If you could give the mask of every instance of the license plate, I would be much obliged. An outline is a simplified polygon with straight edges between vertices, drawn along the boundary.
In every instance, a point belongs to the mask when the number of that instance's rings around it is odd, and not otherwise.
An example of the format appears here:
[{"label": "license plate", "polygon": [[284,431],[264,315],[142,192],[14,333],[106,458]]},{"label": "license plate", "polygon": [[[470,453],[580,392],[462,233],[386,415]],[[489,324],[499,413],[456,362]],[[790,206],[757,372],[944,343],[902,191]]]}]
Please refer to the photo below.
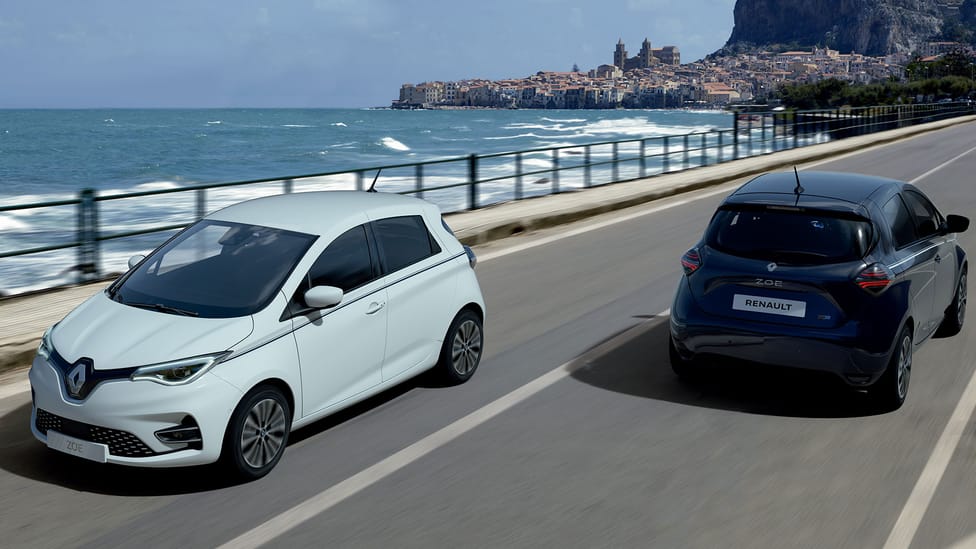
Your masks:
[{"label": "license plate", "polygon": [[96,443],[74,438],[52,430],[49,430],[47,434],[47,444],[49,448],[82,458],[102,463],[107,462],[108,449],[107,445]]},{"label": "license plate", "polygon": [[734,294],[732,307],[734,310],[756,312],[801,318],[805,317],[806,303],[802,301],[738,294]]}]

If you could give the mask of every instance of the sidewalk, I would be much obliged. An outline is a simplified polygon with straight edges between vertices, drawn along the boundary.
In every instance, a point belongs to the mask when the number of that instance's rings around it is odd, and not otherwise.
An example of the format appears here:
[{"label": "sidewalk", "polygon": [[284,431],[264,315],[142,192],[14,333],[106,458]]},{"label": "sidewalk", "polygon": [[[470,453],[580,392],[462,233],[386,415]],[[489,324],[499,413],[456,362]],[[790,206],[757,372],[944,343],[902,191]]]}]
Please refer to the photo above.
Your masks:
[{"label": "sidewalk", "polygon": [[[490,206],[478,210],[449,214],[444,216],[460,240],[469,245],[475,245],[533,230],[553,226],[636,205],[656,199],[725,182],[763,172],[790,168],[795,165],[818,160],[952,126],[976,121],[976,116],[967,116],[790,150],[628,182]],[[89,296],[107,286],[108,282],[99,282],[0,300],[0,385],[22,381],[41,336],[46,328],[58,321]]]}]

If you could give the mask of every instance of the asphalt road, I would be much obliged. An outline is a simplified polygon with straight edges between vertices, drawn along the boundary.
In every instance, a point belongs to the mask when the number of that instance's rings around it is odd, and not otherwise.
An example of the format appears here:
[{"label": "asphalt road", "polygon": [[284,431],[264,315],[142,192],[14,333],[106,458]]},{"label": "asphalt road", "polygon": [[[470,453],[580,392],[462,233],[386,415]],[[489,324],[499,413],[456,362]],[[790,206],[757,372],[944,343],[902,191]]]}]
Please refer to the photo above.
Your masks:
[{"label": "asphalt road", "polygon": [[[678,257],[697,241],[717,203],[737,185],[728,185],[481,247],[478,272],[488,305],[487,353],[477,374],[467,385],[443,389],[421,378],[295,434],[278,468],[262,481],[231,485],[212,468],[145,470],[95,465],[48,451],[28,433],[29,394],[0,400],[0,543],[5,547],[209,547],[268,539],[274,547],[878,547],[912,538],[915,548],[949,547],[976,534],[976,441],[966,398],[948,439],[942,435],[975,372],[976,326],[973,317],[958,337],[928,341],[916,354],[908,402],[897,412],[877,414],[864,397],[819,376],[761,370],[719,372],[698,385],[678,383],[667,363],[665,316],[680,270]],[[822,163],[815,168],[878,174],[917,182],[944,211],[976,218],[976,124],[966,124]],[[976,227],[959,237],[963,246],[976,255]]]}]

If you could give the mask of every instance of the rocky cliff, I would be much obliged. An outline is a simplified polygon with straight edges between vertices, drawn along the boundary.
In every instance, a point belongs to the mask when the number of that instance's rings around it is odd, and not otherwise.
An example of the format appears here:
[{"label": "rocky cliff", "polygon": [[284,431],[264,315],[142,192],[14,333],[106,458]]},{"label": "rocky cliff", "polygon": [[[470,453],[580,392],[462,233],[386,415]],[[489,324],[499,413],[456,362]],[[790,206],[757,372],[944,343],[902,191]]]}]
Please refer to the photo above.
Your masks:
[{"label": "rocky cliff", "polygon": [[912,52],[921,44],[939,34],[944,20],[937,0],[737,0],[734,9],[734,28],[726,48],[744,45],[759,46],[778,44],[786,45],[793,44],[804,48],[816,45],[827,46],[845,53],[852,51],[873,56],[881,56],[897,52]]}]

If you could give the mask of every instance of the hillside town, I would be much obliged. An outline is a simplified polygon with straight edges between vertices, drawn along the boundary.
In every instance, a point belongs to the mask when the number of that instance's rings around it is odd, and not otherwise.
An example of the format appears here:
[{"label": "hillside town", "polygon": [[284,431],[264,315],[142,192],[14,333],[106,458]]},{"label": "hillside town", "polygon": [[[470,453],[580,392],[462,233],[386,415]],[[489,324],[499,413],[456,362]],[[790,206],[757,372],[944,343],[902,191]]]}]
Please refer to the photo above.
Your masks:
[{"label": "hillside town", "polygon": [[864,83],[903,78],[906,65],[915,58],[931,62],[948,52],[964,48],[962,44],[951,42],[928,42],[912,55],[905,53],[874,57],[817,47],[807,50],[778,52],[764,51],[712,57],[681,65],[679,50],[675,45],[654,49],[646,38],[637,55],[629,58],[624,42],[619,39],[613,54],[613,62],[585,72],[577,70],[562,72],[541,71],[529,77],[503,80],[472,79],[446,82],[438,81],[403,85],[391,108],[506,108],[567,109],[723,107],[730,104],[763,101],[783,83],[813,83],[827,79],[837,79],[854,83]]}]

